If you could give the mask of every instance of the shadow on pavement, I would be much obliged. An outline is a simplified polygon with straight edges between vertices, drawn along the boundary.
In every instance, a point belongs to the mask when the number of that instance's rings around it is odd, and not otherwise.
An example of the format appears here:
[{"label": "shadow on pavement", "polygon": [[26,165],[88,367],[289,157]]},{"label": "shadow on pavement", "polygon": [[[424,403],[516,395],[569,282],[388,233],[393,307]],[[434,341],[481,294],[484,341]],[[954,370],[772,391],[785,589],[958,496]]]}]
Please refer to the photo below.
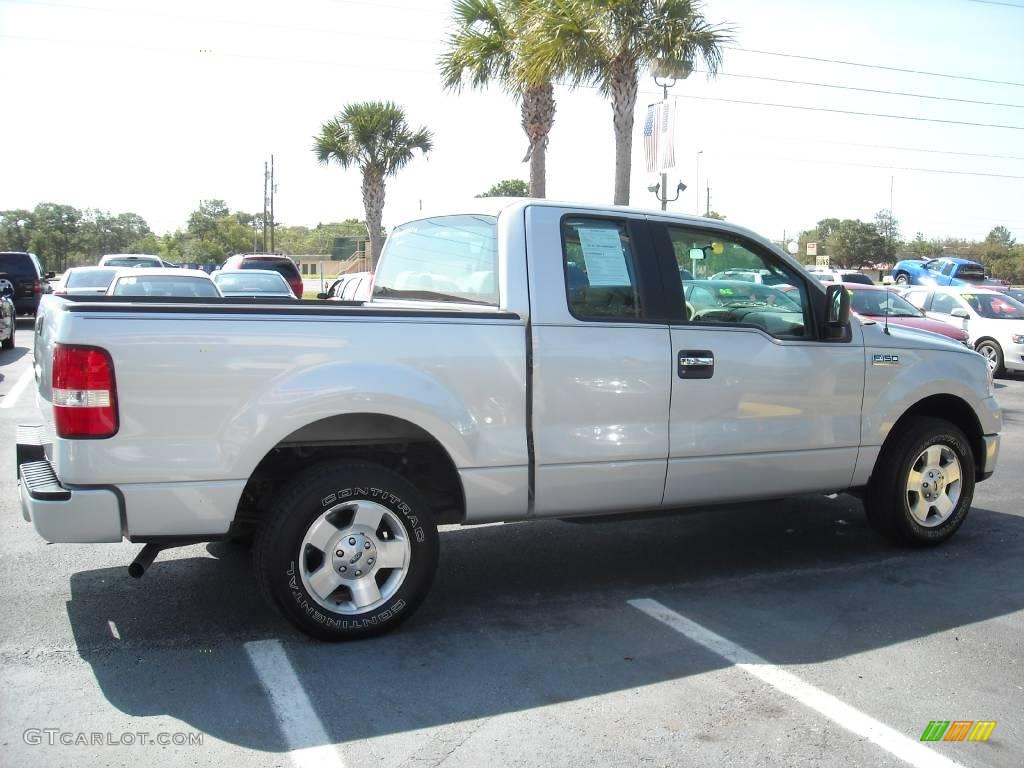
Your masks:
[{"label": "shadow on pavement", "polygon": [[[957,536],[943,548],[913,551],[892,549],[866,528],[859,502],[843,496],[705,510],[682,516],[588,525],[555,521],[457,530],[442,534],[442,563],[433,591],[418,613],[395,633],[369,641],[332,645],[308,641],[265,607],[254,586],[247,554],[227,546],[209,548],[220,560],[200,557],[157,562],[141,582],[131,581],[121,568],[79,572],[72,577],[68,613],[81,657],[90,663],[104,695],[119,711],[138,716],[167,714],[219,739],[253,749],[281,752],[287,748],[241,643],[279,637],[332,742],[344,742],[530,709],[695,675],[724,666],[725,661],[676,637],[669,642],[658,625],[624,603],[632,597],[656,598],[775,663],[814,663],[861,653],[1024,609],[1024,570],[1019,566],[1024,518],[975,508]],[[113,640],[106,619],[114,620],[123,639]]]}]

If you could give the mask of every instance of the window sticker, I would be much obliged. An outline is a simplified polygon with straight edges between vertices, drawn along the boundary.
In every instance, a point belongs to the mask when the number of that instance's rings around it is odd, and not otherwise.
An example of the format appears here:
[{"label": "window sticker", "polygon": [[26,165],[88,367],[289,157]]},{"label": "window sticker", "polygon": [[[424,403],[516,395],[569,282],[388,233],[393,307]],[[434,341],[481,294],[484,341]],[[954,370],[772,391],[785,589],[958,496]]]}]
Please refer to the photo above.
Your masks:
[{"label": "window sticker", "polygon": [[618,230],[604,227],[598,228],[587,228],[582,226],[577,228],[587,272],[587,278],[590,286],[630,286],[632,282],[629,276],[624,253]]}]

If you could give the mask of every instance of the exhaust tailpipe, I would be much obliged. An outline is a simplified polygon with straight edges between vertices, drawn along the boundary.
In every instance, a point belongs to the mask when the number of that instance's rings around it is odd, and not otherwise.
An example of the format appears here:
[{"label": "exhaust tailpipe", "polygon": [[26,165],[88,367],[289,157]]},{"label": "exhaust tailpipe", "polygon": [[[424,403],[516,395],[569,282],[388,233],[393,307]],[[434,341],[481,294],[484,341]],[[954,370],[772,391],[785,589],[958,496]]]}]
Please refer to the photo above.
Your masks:
[{"label": "exhaust tailpipe", "polygon": [[131,577],[138,579],[142,577],[148,568],[154,561],[156,557],[164,547],[155,543],[147,543],[128,567],[128,572]]}]

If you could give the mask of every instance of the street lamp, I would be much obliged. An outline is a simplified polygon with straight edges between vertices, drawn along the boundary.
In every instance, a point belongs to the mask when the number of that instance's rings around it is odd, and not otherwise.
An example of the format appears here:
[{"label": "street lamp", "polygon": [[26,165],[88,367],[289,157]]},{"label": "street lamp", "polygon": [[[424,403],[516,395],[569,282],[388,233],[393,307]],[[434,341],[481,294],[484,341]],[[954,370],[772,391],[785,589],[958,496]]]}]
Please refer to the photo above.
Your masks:
[{"label": "street lamp", "polygon": [[[692,71],[692,66],[690,62],[659,58],[654,61],[651,71],[655,83],[663,89],[663,105],[667,105],[668,89],[674,86],[678,80],[686,79]],[[663,167],[661,174],[660,190],[667,191],[667,173]],[[667,210],[667,197],[655,193],[661,203],[661,210]],[[678,199],[680,193],[686,188],[681,181],[677,188],[677,195],[671,201]],[[674,140],[674,133],[671,139]]]}]

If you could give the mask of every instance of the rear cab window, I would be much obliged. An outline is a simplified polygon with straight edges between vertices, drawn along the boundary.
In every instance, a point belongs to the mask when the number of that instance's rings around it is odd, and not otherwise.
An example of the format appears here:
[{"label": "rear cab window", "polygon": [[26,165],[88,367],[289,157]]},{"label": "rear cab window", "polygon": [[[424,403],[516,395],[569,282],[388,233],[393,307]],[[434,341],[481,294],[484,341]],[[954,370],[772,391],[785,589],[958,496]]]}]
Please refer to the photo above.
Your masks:
[{"label": "rear cab window", "polygon": [[581,216],[563,218],[561,230],[568,306],[573,317],[582,320],[640,320],[644,315],[634,247],[626,222],[618,220]]},{"label": "rear cab window", "polygon": [[497,234],[497,217],[474,214],[436,217],[409,222],[394,229],[389,235],[376,272],[373,293],[373,299],[389,299],[438,301],[499,306]]}]

